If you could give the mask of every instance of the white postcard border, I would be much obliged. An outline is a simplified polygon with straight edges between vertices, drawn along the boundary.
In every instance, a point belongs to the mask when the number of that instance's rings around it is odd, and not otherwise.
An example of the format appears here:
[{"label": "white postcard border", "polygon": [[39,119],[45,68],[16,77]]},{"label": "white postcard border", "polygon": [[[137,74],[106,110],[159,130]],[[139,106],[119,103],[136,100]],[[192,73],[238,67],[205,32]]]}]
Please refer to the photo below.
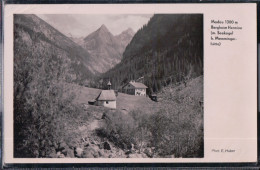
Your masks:
[{"label": "white postcard border", "polygon": [[[4,5],[4,89],[3,93],[4,97],[4,156],[4,163],[134,163],[149,163],[198,162],[257,162],[257,52],[256,19],[256,4],[252,3],[242,3],[238,4],[116,4],[111,4],[49,5]],[[31,158],[13,158],[13,14],[69,14],[146,14],[163,13],[167,14],[174,13],[198,13],[203,14],[204,22],[204,158],[99,158]],[[220,47],[210,46],[210,19],[231,19],[238,20],[244,29],[238,34],[239,40],[233,43],[227,43]],[[212,149],[233,149],[237,151],[233,153],[220,153],[212,152]]]}]

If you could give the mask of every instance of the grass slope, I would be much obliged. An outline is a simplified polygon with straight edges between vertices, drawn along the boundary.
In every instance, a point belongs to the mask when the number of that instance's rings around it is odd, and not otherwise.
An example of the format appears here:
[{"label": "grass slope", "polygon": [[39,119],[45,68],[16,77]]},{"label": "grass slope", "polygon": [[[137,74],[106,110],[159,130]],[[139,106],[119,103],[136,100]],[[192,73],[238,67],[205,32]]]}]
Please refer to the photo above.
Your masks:
[{"label": "grass slope", "polygon": [[[98,148],[93,144],[90,145],[98,152],[104,153],[99,157],[146,157],[148,156],[153,157],[202,157],[203,155],[203,75],[187,82],[186,86],[183,84],[166,86],[158,95],[160,102],[154,102],[147,97],[141,97],[120,93],[117,98],[117,109],[115,110],[99,106],[87,105],[88,101],[96,98],[101,90],[97,89],[80,86],[73,84],[68,84],[75,95],[73,102],[76,105],[82,105],[85,110],[74,117],[79,121],[73,121],[77,124],[71,124],[72,130],[66,133],[67,136],[74,136],[75,146],[73,147],[79,147],[85,144],[81,139],[86,139],[98,145],[109,138],[111,136],[103,137],[98,135],[96,129],[103,128],[106,130],[110,128],[107,121],[101,118],[104,112],[111,115],[109,124],[117,126],[122,126],[121,129],[128,128],[130,132],[133,127],[133,132],[137,133],[138,120],[133,119],[132,112],[138,110],[149,120],[152,121],[156,115],[162,116],[157,122],[147,122],[154,124],[155,131],[159,131],[157,127],[163,127],[162,136],[159,137],[159,142],[152,144],[155,140],[150,136],[146,136],[144,141],[142,144],[142,149],[137,147],[141,144],[135,143],[136,150],[140,149],[139,152],[125,154],[128,150],[125,148],[120,148],[117,142],[110,141],[111,150],[110,151]],[[158,147],[154,150],[152,156],[151,153],[146,153],[147,149]],[[133,120],[135,121],[133,126],[125,127],[125,125]],[[166,118],[165,124],[159,121]],[[151,134],[153,132],[147,132],[147,134]],[[178,136],[178,141],[175,140]]]},{"label": "grass slope", "polygon": [[[148,97],[139,96],[135,96],[122,93],[118,93],[117,100],[117,110],[123,110],[128,112],[132,110],[141,109],[145,111],[146,112],[150,112],[155,109],[157,110],[157,108],[162,104],[154,102]],[[70,85],[76,95],[75,96],[74,102],[78,104],[88,104],[88,101],[91,100],[95,99],[101,91],[101,89],[90,88],[77,85],[73,84]]]}]

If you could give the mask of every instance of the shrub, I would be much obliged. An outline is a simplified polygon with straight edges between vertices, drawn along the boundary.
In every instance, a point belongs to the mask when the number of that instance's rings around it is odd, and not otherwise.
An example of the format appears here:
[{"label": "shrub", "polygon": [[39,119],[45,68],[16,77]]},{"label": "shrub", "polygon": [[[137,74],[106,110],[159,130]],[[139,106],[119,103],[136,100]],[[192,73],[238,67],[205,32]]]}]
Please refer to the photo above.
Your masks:
[{"label": "shrub", "polygon": [[108,138],[108,139],[112,141],[119,147],[126,149],[130,147],[132,143],[136,143],[135,142],[133,138],[133,134],[135,133],[136,125],[133,118],[127,114],[125,114],[117,110],[116,111],[112,111],[110,110],[105,113],[106,116],[104,116],[105,122],[105,126],[98,130],[98,134]]},{"label": "shrub", "polygon": [[136,149],[140,152],[144,152],[147,147],[154,148],[153,151],[154,156],[164,157],[168,157],[169,155],[173,155],[176,157],[203,157],[203,131],[201,118],[199,113],[196,117],[192,117],[193,113],[189,114],[190,113],[184,112],[186,108],[180,107],[175,111],[164,109],[152,114],[144,113],[139,110],[134,110],[127,114],[125,114],[119,111],[115,111],[106,113],[104,127],[98,130],[98,134],[108,138],[110,140],[123,149],[130,148],[131,144],[134,144]]},{"label": "shrub", "polygon": [[186,104],[181,101],[180,105],[176,105],[175,108],[177,110],[169,110],[165,109],[153,114],[149,118],[149,129],[151,133],[151,137],[150,142],[151,146],[155,147],[155,152],[161,157],[167,157],[167,155],[173,155],[176,157],[203,157],[203,130],[202,113],[195,109],[193,111],[195,112],[190,112],[187,107],[182,107]]}]

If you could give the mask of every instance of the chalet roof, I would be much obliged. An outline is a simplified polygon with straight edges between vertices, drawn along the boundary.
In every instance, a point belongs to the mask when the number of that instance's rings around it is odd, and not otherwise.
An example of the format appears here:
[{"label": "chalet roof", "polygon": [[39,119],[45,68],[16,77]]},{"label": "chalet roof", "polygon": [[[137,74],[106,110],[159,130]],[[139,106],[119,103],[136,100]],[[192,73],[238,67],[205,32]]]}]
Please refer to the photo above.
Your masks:
[{"label": "chalet roof", "polygon": [[101,101],[106,100],[112,101],[117,99],[116,98],[114,90],[102,90],[96,99],[97,100],[103,100]]},{"label": "chalet roof", "polygon": [[[140,88],[144,89],[145,88],[149,88],[143,84],[144,83],[130,81],[129,83],[130,84],[136,88]],[[125,87],[127,85],[129,85],[127,84],[124,86],[122,87]]]}]

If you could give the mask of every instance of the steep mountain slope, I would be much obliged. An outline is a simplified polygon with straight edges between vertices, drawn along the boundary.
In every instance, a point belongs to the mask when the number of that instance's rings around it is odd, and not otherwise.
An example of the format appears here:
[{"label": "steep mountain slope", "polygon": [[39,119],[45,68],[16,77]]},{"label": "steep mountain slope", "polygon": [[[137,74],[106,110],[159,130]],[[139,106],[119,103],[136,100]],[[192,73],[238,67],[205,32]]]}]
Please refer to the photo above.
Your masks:
[{"label": "steep mountain slope", "polygon": [[124,31],[120,34],[114,37],[116,37],[116,38],[124,48],[129,44],[135,33],[134,32],[131,28],[128,28],[128,29]]},{"label": "steep mountain slope", "polygon": [[63,137],[59,134],[66,132],[67,128],[63,123],[65,118],[70,120],[74,113],[80,112],[80,107],[71,104],[71,100],[73,99],[73,95],[68,92],[65,87],[65,82],[71,82],[79,84],[92,79],[94,70],[90,70],[92,61],[88,52],[35,15],[22,15],[18,14],[14,16],[14,106],[14,157],[43,157],[48,154],[50,146],[55,141],[59,141]]},{"label": "steep mountain slope", "polygon": [[[15,50],[20,50],[16,57],[18,57],[23,53],[30,52],[32,55],[32,57],[37,57],[34,55],[44,55],[43,52],[44,50],[48,51],[54,55],[53,58],[62,57],[66,60],[70,60],[70,64],[71,63],[77,77],[77,80],[82,80],[87,78],[97,71],[92,68],[92,63],[96,62],[91,58],[89,53],[81,47],[75,43],[67,37],[55,29],[47,23],[34,15],[14,15],[14,23],[15,31],[14,29],[15,41]],[[49,50],[54,50],[52,52]]]},{"label": "steep mountain slope", "polygon": [[133,79],[137,79],[140,77],[144,76],[144,82],[149,88],[149,93],[159,91],[163,85],[166,85],[172,82],[178,82],[195,77],[203,74],[203,16],[199,14],[191,14],[187,15],[183,14],[172,15],[164,14],[155,14],[150,20],[147,25],[144,25],[134,36],[130,43],[126,48],[121,62],[102,76],[104,78],[110,77],[114,88],[118,88],[125,83]]},{"label": "steep mountain slope", "polygon": [[[83,47],[88,50],[92,57],[98,60],[98,61],[99,62],[94,65],[96,70],[97,70],[101,73],[103,73],[117,64],[121,61],[123,52],[125,48],[125,43],[126,43],[128,39],[126,37],[121,39],[120,37],[118,38],[111,34],[104,24],[99,29],[89,35],[85,38],[84,37],[84,42]],[[123,40],[122,44],[121,40]]]}]

